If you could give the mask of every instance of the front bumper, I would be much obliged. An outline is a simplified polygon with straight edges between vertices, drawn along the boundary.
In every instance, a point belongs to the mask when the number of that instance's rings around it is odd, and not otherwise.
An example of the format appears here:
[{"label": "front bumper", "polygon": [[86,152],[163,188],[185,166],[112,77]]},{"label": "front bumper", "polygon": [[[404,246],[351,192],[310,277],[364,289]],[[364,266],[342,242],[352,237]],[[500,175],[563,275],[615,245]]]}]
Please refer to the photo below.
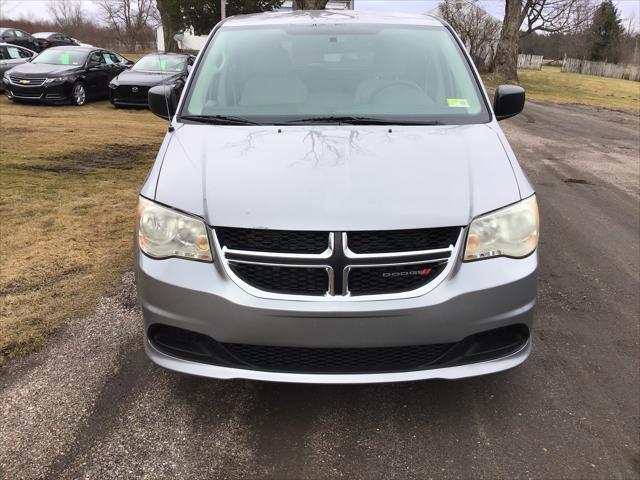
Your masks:
[{"label": "front bumper", "polygon": [[14,84],[4,79],[2,82],[5,94],[9,99],[27,102],[58,104],[65,104],[70,102],[70,88],[67,88],[64,83],[57,83],[45,85],[33,86],[22,86]]},{"label": "front bumper", "polygon": [[519,350],[507,356],[487,361],[455,366],[414,371],[387,373],[347,374],[313,374],[278,372],[231,368],[200,363],[178,358],[166,354],[156,349],[147,338],[145,344],[145,350],[149,358],[159,366],[175,371],[205,377],[223,379],[244,379],[293,383],[338,384],[384,383],[433,379],[443,379],[452,380],[495,373],[513,368],[524,362],[529,356],[531,349],[531,340]]},{"label": "front bumper", "polygon": [[[537,253],[520,260],[500,258],[464,263],[459,259],[443,281],[426,295],[407,298],[378,300],[352,298],[315,301],[281,300],[256,297],[241,288],[228,276],[219,261],[213,264],[177,259],[155,260],[136,252],[138,290],[145,323],[145,331],[155,324],[173,326],[206,335],[222,343],[287,347],[332,348],[367,348],[454,343],[475,334],[502,327],[520,324],[531,328],[536,292]],[[333,383],[358,383],[402,381],[435,378],[460,378],[496,372],[515,367],[527,358],[531,349],[529,341],[518,350],[491,360],[449,367],[387,373],[323,374],[264,371],[200,363],[170,355],[157,349],[147,338],[145,342],[148,356],[156,363],[169,369],[196,375],[219,378],[238,378],[290,382]]]},{"label": "front bumper", "polygon": [[[141,87],[134,85],[122,84],[115,88],[109,87],[109,98],[112,105],[121,107],[144,108],[148,108],[148,100],[147,95],[148,91],[148,87]],[[136,93],[131,90],[133,87],[137,88]]]}]

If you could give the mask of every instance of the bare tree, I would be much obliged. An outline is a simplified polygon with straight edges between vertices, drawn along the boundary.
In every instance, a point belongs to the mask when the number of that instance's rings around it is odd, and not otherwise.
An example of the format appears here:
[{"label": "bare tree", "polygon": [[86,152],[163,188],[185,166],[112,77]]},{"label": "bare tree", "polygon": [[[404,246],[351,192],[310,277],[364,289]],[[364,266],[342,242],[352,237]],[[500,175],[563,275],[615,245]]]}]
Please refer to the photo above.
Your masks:
[{"label": "bare tree", "polygon": [[293,0],[293,10],[320,10],[325,9],[328,0]]},{"label": "bare tree", "polygon": [[87,20],[82,9],[81,1],[75,0],[50,0],[47,9],[52,20],[60,30],[68,34],[77,35],[77,32],[85,26]]},{"label": "bare tree", "polygon": [[[584,22],[588,21],[588,16],[585,16],[585,5],[589,4],[591,0],[505,0],[505,13],[501,33],[496,52],[494,63],[494,71],[499,78],[506,81],[518,81],[517,72],[517,59],[519,40],[521,36],[535,31],[550,32],[566,32],[571,31]],[[524,30],[520,30],[524,24]]]},{"label": "bare tree", "polygon": [[454,28],[467,48],[474,62],[479,69],[486,69],[492,63],[496,45],[500,35],[500,22],[478,6],[477,0],[444,0],[438,7],[438,14]]},{"label": "bare tree", "polygon": [[134,52],[144,33],[157,18],[156,8],[153,0],[99,0],[99,5],[104,19],[109,26],[115,33],[119,41],[123,43],[129,51]]}]

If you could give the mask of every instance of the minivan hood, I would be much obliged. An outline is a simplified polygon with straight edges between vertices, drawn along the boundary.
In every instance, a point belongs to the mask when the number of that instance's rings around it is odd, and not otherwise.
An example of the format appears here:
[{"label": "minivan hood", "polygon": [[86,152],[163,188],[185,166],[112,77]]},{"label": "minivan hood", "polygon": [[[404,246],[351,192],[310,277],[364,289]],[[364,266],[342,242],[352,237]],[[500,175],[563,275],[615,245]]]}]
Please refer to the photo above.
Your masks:
[{"label": "minivan hood", "polygon": [[486,125],[434,126],[281,126],[226,126],[189,124],[176,127],[168,145],[157,183],[155,201],[202,217],[212,226],[298,230],[321,230],[334,231],[420,228],[467,225],[473,217],[520,200],[519,190],[510,162],[495,132]]}]

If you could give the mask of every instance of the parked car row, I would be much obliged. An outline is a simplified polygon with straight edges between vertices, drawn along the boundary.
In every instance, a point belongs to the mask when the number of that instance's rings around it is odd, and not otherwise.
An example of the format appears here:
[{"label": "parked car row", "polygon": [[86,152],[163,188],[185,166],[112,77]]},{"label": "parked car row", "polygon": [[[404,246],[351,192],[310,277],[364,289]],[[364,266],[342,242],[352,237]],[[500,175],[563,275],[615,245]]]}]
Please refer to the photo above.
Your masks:
[{"label": "parked car row", "polygon": [[88,46],[60,46],[48,48],[39,54],[19,46],[8,44],[0,44],[0,73],[2,73],[2,88],[9,99],[14,101],[53,104],[70,103],[74,105],[84,105],[88,100],[109,98],[114,107],[147,107],[147,92],[153,85],[163,84],[170,85],[180,94],[195,58],[191,55],[168,53],[154,53],[146,55],[135,63],[116,53],[105,49]]},{"label": "parked car row", "polygon": [[0,40],[3,42],[23,47],[36,52],[40,52],[48,48],[58,46],[78,46],[83,45],[79,41],[65,34],[57,32],[40,32],[32,34],[16,28],[0,28]]}]

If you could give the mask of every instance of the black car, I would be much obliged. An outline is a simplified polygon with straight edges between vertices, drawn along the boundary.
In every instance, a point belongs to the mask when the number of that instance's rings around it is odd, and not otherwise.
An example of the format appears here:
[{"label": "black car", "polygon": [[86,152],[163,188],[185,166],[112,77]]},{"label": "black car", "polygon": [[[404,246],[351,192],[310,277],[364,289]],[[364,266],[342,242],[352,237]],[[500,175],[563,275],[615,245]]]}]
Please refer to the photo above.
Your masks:
[{"label": "black car", "polygon": [[0,28],[0,41],[23,47],[33,51],[38,51],[37,43],[35,38],[31,35],[23,30],[12,28]]},{"label": "black car", "polygon": [[109,83],[111,103],[116,107],[146,107],[148,103],[147,98],[148,90],[155,85],[164,84],[174,86],[179,97],[190,69],[195,59],[192,55],[169,53],[152,53],[144,56],[129,70],[122,73]]},{"label": "black car", "polygon": [[68,36],[64,34],[56,32],[40,32],[32,34],[38,46],[38,52],[48,48],[62,46],[80,46],[80,43]]},{"label": "black car", "polygon": [[5,74],[2,80],[6,96],[11,100],[50,103],[70,103],[74,105],[82,105],[89,99],[107,98],[109,90],[108,86],[110,81],[128,67],[130,63],[112,52],[94,47],[69,46],[49,48],[38,55],[30,62],[15,67]]},{"label": "black car", "polygon": [[[0,43],[0,76],[3,76],[5,72],[16,66],[27,62],[37,54],[33,51],[16,45],[5,43]],[[0,82],[0,91],[3,91],[3,86]]]}]

